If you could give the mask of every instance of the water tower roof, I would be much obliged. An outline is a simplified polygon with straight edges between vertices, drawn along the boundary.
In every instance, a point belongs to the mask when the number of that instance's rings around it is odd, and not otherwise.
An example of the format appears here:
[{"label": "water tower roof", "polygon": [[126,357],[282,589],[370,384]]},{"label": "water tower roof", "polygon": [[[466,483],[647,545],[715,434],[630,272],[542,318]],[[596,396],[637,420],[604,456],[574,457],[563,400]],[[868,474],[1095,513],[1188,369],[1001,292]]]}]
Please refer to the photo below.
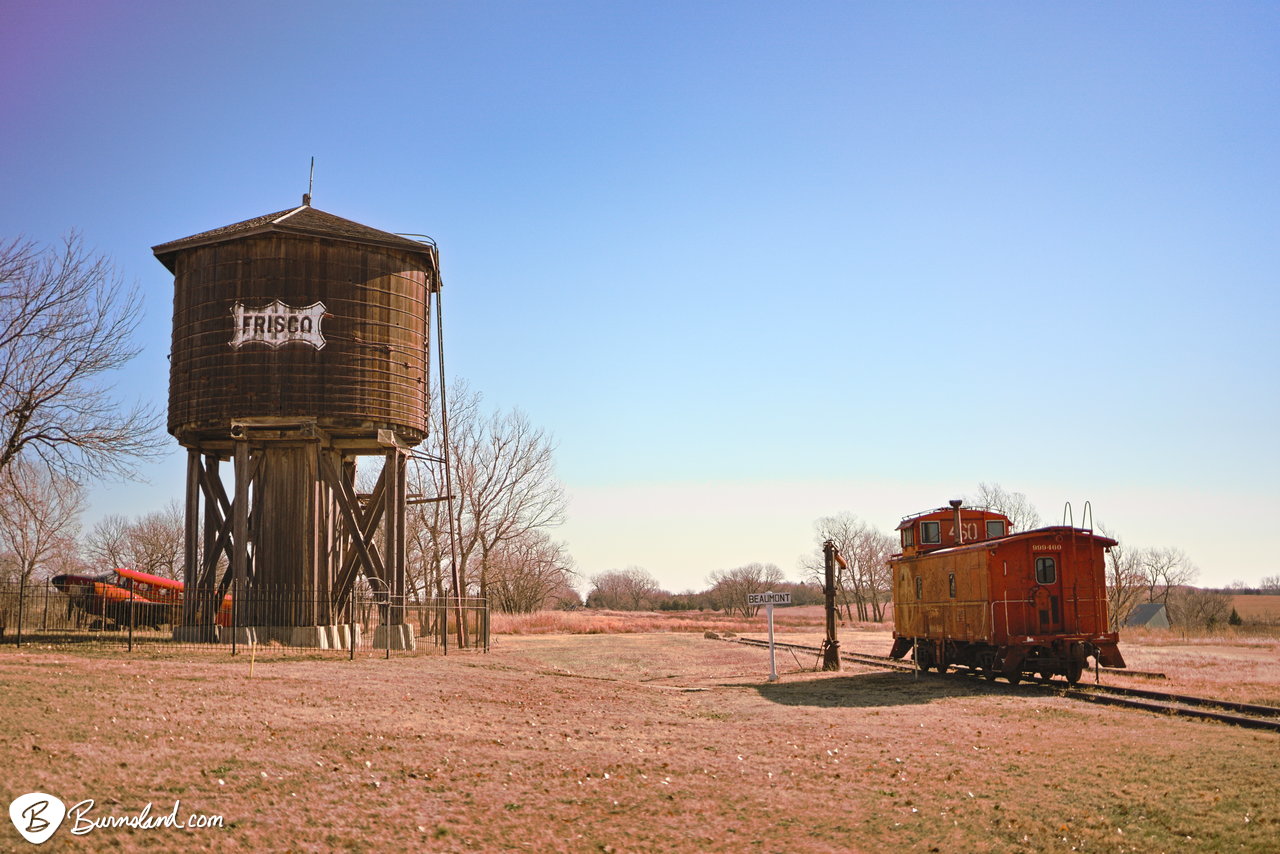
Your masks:
[{"label": "water tower roof", "polygon": [[323,237],[358,243],[390,247],[434,257],[432,247],[408,238],[380,230],[313,208],[308,203],[295,208],[271,213],[154,246],[153,253],[170,271],[174,271],[174,259],[178,253],[196,247],[274,232]]}]

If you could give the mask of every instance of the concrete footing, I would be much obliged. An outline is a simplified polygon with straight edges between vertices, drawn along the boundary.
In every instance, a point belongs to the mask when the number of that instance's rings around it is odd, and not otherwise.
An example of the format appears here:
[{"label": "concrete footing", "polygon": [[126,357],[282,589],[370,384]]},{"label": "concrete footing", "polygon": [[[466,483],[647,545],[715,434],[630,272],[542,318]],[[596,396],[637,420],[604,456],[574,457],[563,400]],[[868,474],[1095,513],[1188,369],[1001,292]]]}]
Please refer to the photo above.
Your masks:
[{"label": "concrete footing", "polygon": [[405,650],[416,650],[416,639],[413,634],[411,625],[404,623],[379,626],[375,629],[373,648],[378,649]]},{"label": "concrete footing", "polygon": [[[352,640],[352,626],[347,624],[337,625],[289,626],[263,626],[255,627],[259,644],[275,643],[294,648],[325,649],[350,649]],[[358,647],[360,637],[359,626],[355,626],[356,643]]]},{"label": "concrete footing", "polygon": [[219,639],[219,630],[217,626],[209,625],[179,625],[173,627],[173,638],[176,643],[217,643]]},{"label": "concrete footing", "polygon": [[[339,624],[319,626],[256,626],[232,628],[224,626],[174,626],[173,639],[180,643],[216,643],[231,644],[234,630],[236,644],[276,644],[293,648],[316,649],[349,649],[360,646],[362,634],[360,625]],[[416,648],[410,625],[393,625],[391,629],[391,649],[400,650]],[[387,648],[382,626],[374,632],[378,648]]]},{"label": "concrete footing", "polygon": [[257,636],[255,627],[239,627],[235,628],[227,627],[218,627],[218,633],[219,641],[223,644],[230,645],[234,641],[238,645],[251,645],[259,642]]}]

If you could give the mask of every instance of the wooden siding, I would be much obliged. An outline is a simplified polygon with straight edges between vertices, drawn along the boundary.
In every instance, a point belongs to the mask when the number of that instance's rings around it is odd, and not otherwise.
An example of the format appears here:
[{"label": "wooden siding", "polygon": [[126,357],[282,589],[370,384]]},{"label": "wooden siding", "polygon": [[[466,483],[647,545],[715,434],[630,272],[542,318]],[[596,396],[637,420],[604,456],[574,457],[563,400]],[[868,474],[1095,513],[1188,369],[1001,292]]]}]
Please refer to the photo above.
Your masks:
[{"label": "wooden siding", "polygon": [[[429,294],[437,276],[428,258],[419,253],[320,238],[274,233],[183,250],[174,258],[175,285],[168,430],[188,447],[228,437],[232,419],[268,417],[312,418],[334,437],[372,437],[380,429],[391,429],[412,442],[420,441],[427,432],[429,317]],[[258,309],[276,299],[295,308],[322,301],[327,309],[321,328],[327,344],[321,349],[297,342],[274,348],[256,342],[232,349],[234,304]]]},{"label": "wooden siding", "polygon": [[[987,562],[987,549],[977,549],[897,561],[893,564],[895,611],[895,630],[899,636],[943,638],[958,640],[988,642],[991,635]],[[921,580],[921,596],[916,596],[916,577]],[[955,597],[951,595],[951,576],[955,578]]]}]

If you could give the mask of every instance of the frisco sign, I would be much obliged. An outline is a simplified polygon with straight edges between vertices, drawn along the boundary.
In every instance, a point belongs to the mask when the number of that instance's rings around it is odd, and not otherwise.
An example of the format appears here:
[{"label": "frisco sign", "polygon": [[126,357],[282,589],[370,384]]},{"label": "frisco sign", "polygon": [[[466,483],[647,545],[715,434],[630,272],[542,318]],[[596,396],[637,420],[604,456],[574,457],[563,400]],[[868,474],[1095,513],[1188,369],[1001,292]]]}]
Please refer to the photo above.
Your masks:
[{"label": "frisco sign", "polygon": [[319,302],[300,308],[290,307],[277,299],[261,308],[247,308],[241,303],[236,303],[231,310],[234,320],[233,336],[229,345],[237,349],[248,343],[262,343],[274,348],[293,342],[308,344],[317,349],[323,348],[326,343],[320,328],[325,309],[324,303]]}]

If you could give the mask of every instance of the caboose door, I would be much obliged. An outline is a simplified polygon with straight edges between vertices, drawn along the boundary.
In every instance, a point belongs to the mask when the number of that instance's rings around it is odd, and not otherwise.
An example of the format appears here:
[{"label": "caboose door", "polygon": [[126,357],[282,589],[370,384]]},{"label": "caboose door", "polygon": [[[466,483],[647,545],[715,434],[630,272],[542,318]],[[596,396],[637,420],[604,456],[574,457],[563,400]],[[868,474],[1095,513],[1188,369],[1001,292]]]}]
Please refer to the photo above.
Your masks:
[{"label": "caboose door", "polygon": [[1037,555],[1034,562],[1035,586],[1033,592],[1033,620],[1041,634],[1055,633],[1062,631],[1062,607],[1060,562],[1061,552],[1050,555]]}]

